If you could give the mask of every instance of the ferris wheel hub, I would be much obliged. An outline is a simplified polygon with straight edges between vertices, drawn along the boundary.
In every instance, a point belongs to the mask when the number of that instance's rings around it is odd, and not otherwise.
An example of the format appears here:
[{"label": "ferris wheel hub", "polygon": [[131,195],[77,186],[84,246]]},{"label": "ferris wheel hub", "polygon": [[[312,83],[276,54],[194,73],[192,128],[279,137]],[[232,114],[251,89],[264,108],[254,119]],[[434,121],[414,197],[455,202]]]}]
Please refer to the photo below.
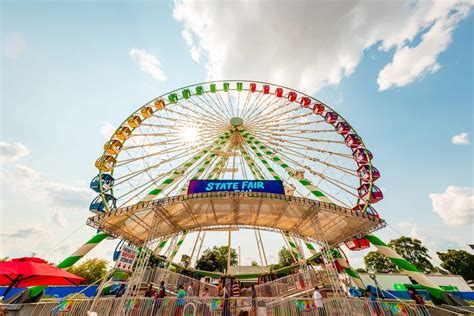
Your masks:
[{"label": "ferris wheel hub", "polygon": [[234,117],[230,119],[230,124],[235,127],[238,127],[243,125],[243,119],[239,117]]}]

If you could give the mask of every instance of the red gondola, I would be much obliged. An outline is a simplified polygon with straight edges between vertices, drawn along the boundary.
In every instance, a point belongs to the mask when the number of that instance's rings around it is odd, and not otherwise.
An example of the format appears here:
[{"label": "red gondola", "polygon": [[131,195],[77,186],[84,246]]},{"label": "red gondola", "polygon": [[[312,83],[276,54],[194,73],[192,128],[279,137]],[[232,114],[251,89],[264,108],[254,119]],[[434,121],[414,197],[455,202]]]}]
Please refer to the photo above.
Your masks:
[{"label": "red gondola", "polygon": [[276,87],[275,94],[277,97],[282,97],[283,93],[283,88],[279,87],[277,89]]},{"label": "red gondola", "polygon": [[334,124],[337,120],[338,118],[338,114],[334,112],[327,112],[325,116],[325,121],[330,124]]},{"label": "red gondola", "polygon": [[355,134],[350,134],[345,137],[345,141],[346,145],[352,148],[357,148],[361,143],[361,139]]},{"label": "red gondola", "polygon": [[365,238],[358,238],[353,240],[352,240],[345,243],[346,247],[351,250],[353,251],[357,251],[365,249],[370,247],[370,241]]},{"label": "red gondola", "polygon": [[372,184],[372,189],[370,193],[369,191],[370,185],[366,183],[367,184],[362,184],[358,189],[359,196],[361,199],[370,203],[376,203],[381,200],[383,199],[383,194],[381,190],[376,186]]},{"label": "red gondola", "polygon": [[336,129],[339,134],[344,135],[348,134],[351,129],[351,127],[345,122],[338,122],[336,125]]},{"label": "red gondola", "polygon": [[[365,204],[359,204],[352,208],[352,210],[360,212],[364,211],[366,214],[380,218],[380,217],[377,211],[371,206],[370,205],[366,207],[365,206]],[[364,207],[365,208],[365,212],[364,209]]]},{"label": "red gondola", "polygon": [[324,111],[325,107],[321,104],[314,104],[313,109],[313,113],[319,115],[321,115]]},{"label": "red gondola", "polygon": [[358,168],[357,173],[360,179],[365,182],[369,182],[371,179],[371,174],[372,176],[372,181],[375,181],[380,178],[380,173],[375,167],[368,165],[363,165]]},{"label": "red gondola", "polygon": [[360,164],[364,164],[368,163],[368,161],[373,159],[373,157],[372,153],[368,150],[364,148],[357,148],[353,153],[353,158]]},{"label": "red gondola", "polygon": [[308,108],[311,102],[311,99],[308,97],[302,97],[300,102],[302,107]]},{"label": "red gondola", "polygon": [[256,90],[256,83],[250,83],[250,84],[249,88],[250,92],[255,92]]},{"label": "red gondola", "polygon": [[270,90],[270,86],[266,84],[262,86],[262,90],[263,94],[269,94]]},{"label": "red gondola", "polygon": [[288,99],[290,102],[294,102],[297,98],[297,96],[296,92],[292,91],[288,93]]}]

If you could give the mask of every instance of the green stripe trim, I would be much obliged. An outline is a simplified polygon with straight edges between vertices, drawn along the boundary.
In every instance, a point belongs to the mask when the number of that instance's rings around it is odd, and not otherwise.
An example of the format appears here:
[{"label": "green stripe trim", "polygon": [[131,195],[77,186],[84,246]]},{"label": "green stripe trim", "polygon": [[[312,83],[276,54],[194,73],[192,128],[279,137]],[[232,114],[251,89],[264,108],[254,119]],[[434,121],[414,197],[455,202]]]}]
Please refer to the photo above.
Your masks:
[{"label": "green stripe trim", "polygon": [[94,244],[99,243],[104,240],[104,239],[108,237],[108,235],[103,233],[99,233],[91,238],[86,244]]}]

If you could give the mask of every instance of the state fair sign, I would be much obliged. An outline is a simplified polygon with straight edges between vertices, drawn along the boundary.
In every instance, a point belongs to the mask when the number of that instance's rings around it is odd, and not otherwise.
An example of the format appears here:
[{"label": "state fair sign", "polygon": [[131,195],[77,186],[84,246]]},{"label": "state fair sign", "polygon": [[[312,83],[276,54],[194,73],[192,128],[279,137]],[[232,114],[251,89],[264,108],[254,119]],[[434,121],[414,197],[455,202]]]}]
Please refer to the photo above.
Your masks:
[{"label": "state fair sign", "polygon": [[120,254],[117,260],[115,265],[115,269],[130,272],[132,271],[133,264],[135,260],[137,255],[137,251],[134,247],[125,245],[123,245],[121,249]]}]

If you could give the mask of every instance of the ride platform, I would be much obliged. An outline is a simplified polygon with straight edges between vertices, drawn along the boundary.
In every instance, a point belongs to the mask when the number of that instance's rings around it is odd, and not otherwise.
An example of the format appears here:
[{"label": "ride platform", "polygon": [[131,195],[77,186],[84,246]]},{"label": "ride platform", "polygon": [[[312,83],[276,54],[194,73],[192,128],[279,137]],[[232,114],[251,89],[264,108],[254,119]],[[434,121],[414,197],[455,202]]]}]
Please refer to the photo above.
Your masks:
[{"label": "ride platform", "polygon": [[[278,194],[249,192],[213,192],[162,198],[123,207],[91,217],[87,221],[88,225],[98,229],[112,236],[126,240],[138,246],[149,240],[157,238],[165,238],[186,231],[246,228],[258,228],[263,230],[288,232],[297,236],[306,238],[317,243],[323,240],[330,246],[337,246],[344,242],[377,230],[385,226],[385,221],[377,216],[371,215],[355,210],[306,198]],[[153,230],[156,236],[149,236]]]}]

